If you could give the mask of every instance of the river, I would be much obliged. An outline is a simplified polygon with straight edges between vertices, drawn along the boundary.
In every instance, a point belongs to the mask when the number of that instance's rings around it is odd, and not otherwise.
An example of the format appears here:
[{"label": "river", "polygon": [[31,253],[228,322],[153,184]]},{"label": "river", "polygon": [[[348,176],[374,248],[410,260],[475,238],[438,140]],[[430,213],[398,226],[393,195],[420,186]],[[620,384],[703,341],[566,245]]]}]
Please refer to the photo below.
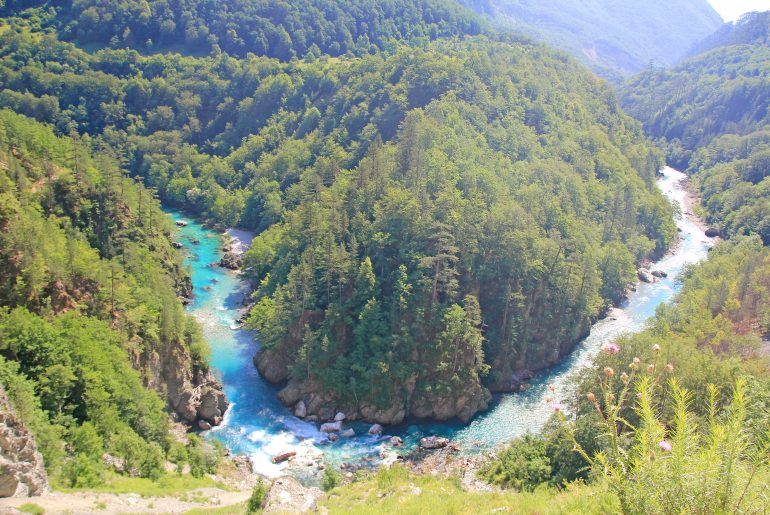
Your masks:
[{"label": "river", "polygon": [[[221,236],[174,211],[169,211],[175,220],[185,219],[189,225],[179,229],[178,239],[186,245],[186,262],[191,269],[195,295],[189,310],[199,321],[212,350],[212,365],[223,384],[231,405],[222,425],[208,432],[208,437],[218,439],[234,452],[250,455],[257,473],[272,476],[285,472],[287,464],[275,465],[270,461],[273,455],[286,450],[296,450],[301,458],[292,466],[296,475],[304,474],[297,463],[306,464],[311,460],[323,459],[332,463],[369,461],[374,462],[395,458],[394,451],[384,440],[366,436],[367,424],[352,424],[359,436],[344,439],[329,445],[320,445],[322,435],[315,426],[293,416],[276,398],[277,389],[261,378],[251,362],[257,347],[254,335],[238,327],[236,321],[246,287],[237,274],[212,265],[220,260],[223,241]],[[612,310],[607,317],[593,325],[590,334],[561,364],[538,375],[524,392],[497,396],[488,411],[478,415],[467,425],[447,423],[413,424],[387,429],[390,435],[400,435],[406,441],[405,449],[413,447],[421,436],[432,434],[448,436],[467,453],[483,451],[529,431],[538,432],[552,412],[544,398],[550,394],[549,385],[555,386],[557,398],[563,399],[570,395],[568,379],[570,375],[590,365],[602,344],[624,333],[639,331],[661,303],[669,302],[680,288],[677,278],[685,266],[704,259],[712,243],[693,221],[682,215],[685,193],[680,184],[686,175],[667,167],[657,184],[665,195],[681,207],[677,219],[681,240],[674,250],[654,265],[654,269],[666,272],[669,276],[654,284],[640,284],[622,307]],[[239,231],[230,232],[247,246],[251,236]]]}]

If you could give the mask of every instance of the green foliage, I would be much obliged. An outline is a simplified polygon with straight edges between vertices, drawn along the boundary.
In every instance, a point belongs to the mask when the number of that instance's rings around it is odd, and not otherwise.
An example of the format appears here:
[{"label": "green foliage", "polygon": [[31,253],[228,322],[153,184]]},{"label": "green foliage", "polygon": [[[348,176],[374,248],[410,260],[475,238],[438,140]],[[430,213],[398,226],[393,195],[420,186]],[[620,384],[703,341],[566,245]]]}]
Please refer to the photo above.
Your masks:
[{"label": "green foliage", "polygon": [[494,458],[486,462],[479,471],[479,477],[492,484],[521,491],[531,491],[545,483],[557,487],[564,487],[578,480],[590,480],[588,462],[579,454],[575,452],[573,438],[589,453],[595,452],[599,447],[596,439],[597,419],[590,413],[586,413],[576,420],[569,430],[555,417],[551,418],[541,432],[534,434],[528,434],[513,441]]},{"label": "green foliage", "polygon": [[[673,304],[661,306],[645,331],[616,340],[619,350],[617,354],[602,353],[596,360],[597,369],[584,371],[579,380],[582,395],[592,393],[598,396],[604,376],[603,369],[608,366],[618,375],[650,367],[662,378],[675,371],[678,383],[690,391],[702,391],[707,384],[714,384],[723,392],[728,392],[736,380],[747,373],[762,374],[762,358],[757,353],[763,336],[769,330],[767,315],[770,310],[770,253],[756,237],[740,237],[717,245],[710,254],[709,260],[686,271],[682,290]],[[705,398],[698,396],[690,408],[700,416],[706,416],[708,409]],[[596,410],[593,402],[581,401],[580,416],[588,416]],[[613,394],[618,396],[623,385],[615,380]],[[628,409],[622,415],[633,422],[636,414]],[[661,352],[653,351],[655,344],[663,348]],[[661,414],[668,419],[670,413],[665,411]],[[729,401],[725,394],[720,401]],[[655,390],[662,395],[665,390]],[[662,397],[657,402],[664,405]]]},{"label": "green foliage", "polygon": [[206,474],[215,473],[223,454],[221,446],[218,441],[201,440],[197,435],[192,434],[188,436],[189,443],[187,447],[187,462],[190,466],[190,474],[196,478],[201,478]]},{"label": "green foliage", "polygon": [[688,53],[691,57],[719,47],[745,44],[766,46],[770,44],[770,12],[751,12],[745,14],[737,21],[725,24],[713,34],[697,43]]},{"label": "green foliage", "polygon": [[[3,109],[0,115],[0,195],[3,200],[0,223],[0,380],[6,387],[16,410],[36,436],[51,476],[72,487],[93,486],[104,478],[102,455],[107,448],[125,461],[125,470],[156,479],[162,473],[168,434],[166,405],[157,392],[145,388],[145,374],[165,373],[143,369],[160,354],[190,353],[190,367],[206,368],[207,351],[199,330],[184,312],[176,296],[187,284],[180,258],[169,242],[170,226],[149,191],[122,176],[114,159],[105,151],[94,152],[87,138],[58,138],[49,127]],[[66,442],[69,460],[63,458],[61,440]]]},{"label": "green foliage", "polygon": [[671,143],[676,152],[668,158],[671,165],[683,169],[687,168],[693,152],[708,145],[716,137],[727,134],[744,135],[764,129],[770,122],[766,107],[770,101],[770,48],[762,45],[734,45],[721,47],[685,61],[670,69],[649,70],[628,81],[621,89],[621,103],[628,112],[643,122],[646,130],[655,138],[664,138]]},{"label": "green foliage", "polygon": [[703,203],[708,215],[708,220],[720,229],[727,238],[742,234],[758,234],[766,245],[770,244],[770,171],[770,130],[766,129],[743,136],[727,135],[717,138],[709,145],[697,151],[694,155],[690,170],[695,174],[697,184],[703,196]]},{"label": "green foliage", "polygon": [[342,479],[341,474],[337,471],[331,466],[326,466],[321,481],[321,487],[323,491],[328,492],[332,490],[341,484]]},{"label": "green foliage", "polygon": [[259,478],[247,502],[246,509],[247,514],[257,513],[261,510],[264,499],[269,489],[269,484],[261,478]]},{"label": "green foliage", "polygon": [[[168,0],[136,1],[91,0],[63,4],[56,2],[40,2],[40,10],[57,9],[56,16],[49,21],[65,39],[73,39],[82,44],[98,44],[118,49],[132,46],[140,50],[179,49],[203,54],[222,51],[243,57],[250,53],[287,60],[308,55],[314,58],[321,52],[335,56],[350,53],[362,55],[393,44],[395,40],[428,40],[465,34],[478,34],[482,29],[482,21],[449,0],[360,0],[343,4],[329,0],[295,0],[291,2],[256,2],[244,0],[215,1],[187,0],[173,2]],[[4,15],[20,13],[26,5],[16,7],[13,3],[0,11]]]},{"label": "green foliage", "polygon": [[548,482],[552,474],[550,460],[546,453],[545,440],[529,434],[516,440],[493,460],[485,465],[480,471],[480,476],[489,482],[507,488],[511,488],[520,491],[531,491],[541,484]]},{"label": "green foliage", "polygon": [[43,515],[45,512],[44,508],[34,503],[25,503],[18,507],[20,512],[25,513],[29,513],[35,515]]},{"label": "green foliage", "polygon": [[467,514],[500,512],[505,513],[575,514],[618,513],[619,508],[617,498],[602,485],[572,484],[562,490],[542,487],[533,492],[514,492],[509,490],[467,491],[455,477],[447,478],[441,474],[433,475],[429,474],[419,475],[413,474],[397,464],[389,468],[381,468],[375,474],[336,488],[333,495],[327,496],[319,501],[320,507],[328,509],[330,513],[353,514],[387,514],[391,513],[418,514]]},{"label": "green foliage", "polygon": [[[708,417],[700,418],[689,408],[695,396],[672,379],[662,385],[651,373],[622,380],[625,384],[615,406],[610,404],[603,410],[605,449],[591,456],[578,446],[579,451],[598,473],[603,474],[619,497],[623,511],[628,513],[709,513],[746,512],[766,508],[765,486],[761,479],[768,471],[768,449],[770,445],[770,431],[754,440],[746,425],[746,410],[745,381],[739,380],[735,385],[730,403],[720,413],[718,388],[710,384],[705,401],[708,407]],[[639,422],[634,426],[620,416],[623,404],[630,403],[633,398],[638,399],[633,403]],[[661,418],[657,390],[664,390],[672,413],[670,422]],[[612,379],[610,375],[603,390],[605,399],[610,399]],[[626,395],[635,390],[636,396]]]}]

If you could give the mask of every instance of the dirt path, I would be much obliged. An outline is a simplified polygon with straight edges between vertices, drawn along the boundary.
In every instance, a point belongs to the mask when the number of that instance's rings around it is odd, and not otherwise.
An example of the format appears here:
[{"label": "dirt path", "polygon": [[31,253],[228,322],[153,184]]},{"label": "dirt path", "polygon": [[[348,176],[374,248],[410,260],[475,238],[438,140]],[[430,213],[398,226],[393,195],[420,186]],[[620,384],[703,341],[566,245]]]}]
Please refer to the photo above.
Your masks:
[{"label": "dirt path", "polygon": [[119,514],[126,513],[161,514],[171,514],[184,513],[193,509],[211,509],[237,505],[245,502],[251,494],[249,490],[232,492],[214,488],[202,488],[174,496],[164,497],[142,497],[136,494],[72,493],[59,493],[55,492],[38,497],[26,498],[0,499],[0,514],[18,513],[15,509],[26,503],[33,503],[43,508],[46,514]]}]

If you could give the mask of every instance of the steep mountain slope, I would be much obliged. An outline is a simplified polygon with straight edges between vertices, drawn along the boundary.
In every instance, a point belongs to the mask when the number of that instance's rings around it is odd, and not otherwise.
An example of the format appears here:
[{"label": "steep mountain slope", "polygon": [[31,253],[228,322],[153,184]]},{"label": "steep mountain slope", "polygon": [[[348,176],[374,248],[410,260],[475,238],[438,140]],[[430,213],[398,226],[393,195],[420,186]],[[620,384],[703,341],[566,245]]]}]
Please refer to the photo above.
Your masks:
[{"label": "steep mountain slope", "polygon": [[637,2],[618,0],[552,0],[547,2],[535,0],[458,0],[464,5],[485,16],[497,28],[509,29],[526,34],[566,50],[604,76],[613,79],[639,72],[653,62],[659,65],[670,65],[676,62],[694,43],[715,31],[723,21],[706,0],[648,0]]},{"label": "steep mountain slope", "polygon": [[646,130],[655,137],[663,137],[682,149],[682,155],[675,158],[674,165],[686,167],[691,152],[710,143],[713,138],[725,134],[743,135],[762,129],[770,122],[770,114],[767,109],[770,98],[770,47],[762,45],[737,45],[721,47],[686,61],[670,69],[651,70],[629,80],[621,89],[621,103],[628,112],[643,122]]},{"label": "steep mountain slope", "polygon": [[738,21],[726,23],[713,34],[696,43],[688,52],[689,58],[719,47],[743,44],[762,45],[768,46],[770,42],[770,11],[764,12],[747,13]]},{"label": "steep mountain slope", "polygon": [[[622,89],[621,100],[627,111],[642,120],[650,135],[668,140],[670,146],[669,162],[693,173],[704,199],[709,218],[726,236],[757,233],[767,245],[770,241],[770,120],[770,49],[761,31],[750,30],[742,31],[747,37],[736,35],[739,40],[752,40],[758,43],[722,46],[690,59],[669,70],[657,70],[644,73],[627,82]],[[766,23],[767,15],[746,18]],[[725,41],[736,39],[726,34]]]},{"label": "steep mountain slope", "polygon": [[3,35],[0,68],[7,89],[0,92],[0,103],[52,122],[63,131],[77,130],[101,135],[126,156],[126,166],[158,189],[162,200],[230,225],[240,224],[262,231],[246,261],[249,273],[263,285],[254,317],[267,353],[257,362],[270,380],[296,379],[302,386],[283,395],[288,403],[305,388],[332,394],[312,406],[326,411],[336,406],[369,407],[367,418],[393,421],[403,419],[407,399],[414,413],[441,418],[469,417],[485,404],[487,386],[497,390],[514,388],[513,371],[552,365],[568,352],[607,303],[617,302],[634,276],[634,263],[664,250],[674,235],[669,206],[653,185],[659,158],[645,145],[638,126],[620,112],[611,90],[564,56],[511,38],[437,42],[425,48],[404,47],[359,59],[308,59],[288,63],[262,58],[143,56],[131,51],[103,50],[90,55],[52,37],[10,30]]},{"label": "steep mountain slope", "polygon": [[114,48],[130,47],[150,51],[171,50],[205,54],[219,50],[242,57],[248,54],[265,55],[285,60],[309,54],[337,56],[352,52],[362,55],[393,45],[396,41],[433,40],[437,38],[481,33],[484,24],[480,18],[450,0],[356,0],[341,2],[334,0],[129,0],[87,0],[74,2],[9,0],[0,15],[18,14],[31,7],[42,7],[33,14],[40,17],[44,25],[56,27],[62,38],[84,44],[108,45]]},{"label": "steep mountain slope", "polygon": [[189,294],[189,284],[179,256],[169,241],[170,224],[149,191],[122,176],[108,151],[92,154],[87,139],[56,137],[49,127],[6,110],[0,110],[0,306],[0,379],[18,413],[36,436],[50,472],[66,486],[95,482],[102,469],[102,453],[106,451],[125,460],[127,473],[134,465],[142,475],[158,474],[169,443],[167,407],[196,423],[201,396],[224,397],[208,372],[207,349],[193,321],[187,318],[176,295]]}]

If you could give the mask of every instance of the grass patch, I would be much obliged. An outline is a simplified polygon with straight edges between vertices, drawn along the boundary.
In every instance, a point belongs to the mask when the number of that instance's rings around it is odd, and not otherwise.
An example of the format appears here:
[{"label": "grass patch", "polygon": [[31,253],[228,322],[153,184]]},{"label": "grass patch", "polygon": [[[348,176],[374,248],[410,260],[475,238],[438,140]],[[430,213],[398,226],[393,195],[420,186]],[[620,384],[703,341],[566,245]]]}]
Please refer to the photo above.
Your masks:
[{"label": "grass patch", "polygon": [[212,487],[228,491],[233,490],[223,483],[207,478],[197,478],[187,475],[180,476],[170,474],[163,476],[157,480],[121,476],[116,474],[110,474],[104,484],[95,487],[78,489],[58,489],[65,492],[92,492],[121,494],[134,493],[144,497],[161,497],[172,496],[190,492],[195,489]]},{"label": "grass patch", "polygon": [[394,467],[389,470],[385,469],[361,481],[334,489],[319,504],[334,514],[413,514],[417,515],[434,514],[522,513],[555,514],[569,513],[574,514],[616,513],[620,510],[617,498],[602,486],[575,484],[562,491],[543,486],[530,493],[518,493],[510,491],[480,492],[465,492],[457,480],[438,477],[412,475],[402,467]]},{"label": "grass patch", "polygon": [[36,515],[41,515],[45,513],[44,508],[34,503],[25,503],[18,507],[18,510],[23,513],[28,513]]},{"label": "grass patch", "polygon": [[246,511],[246,503],[239,503],[237,504],[215,508],[198,508],[188,511],[183,515],[243,515]]}]

